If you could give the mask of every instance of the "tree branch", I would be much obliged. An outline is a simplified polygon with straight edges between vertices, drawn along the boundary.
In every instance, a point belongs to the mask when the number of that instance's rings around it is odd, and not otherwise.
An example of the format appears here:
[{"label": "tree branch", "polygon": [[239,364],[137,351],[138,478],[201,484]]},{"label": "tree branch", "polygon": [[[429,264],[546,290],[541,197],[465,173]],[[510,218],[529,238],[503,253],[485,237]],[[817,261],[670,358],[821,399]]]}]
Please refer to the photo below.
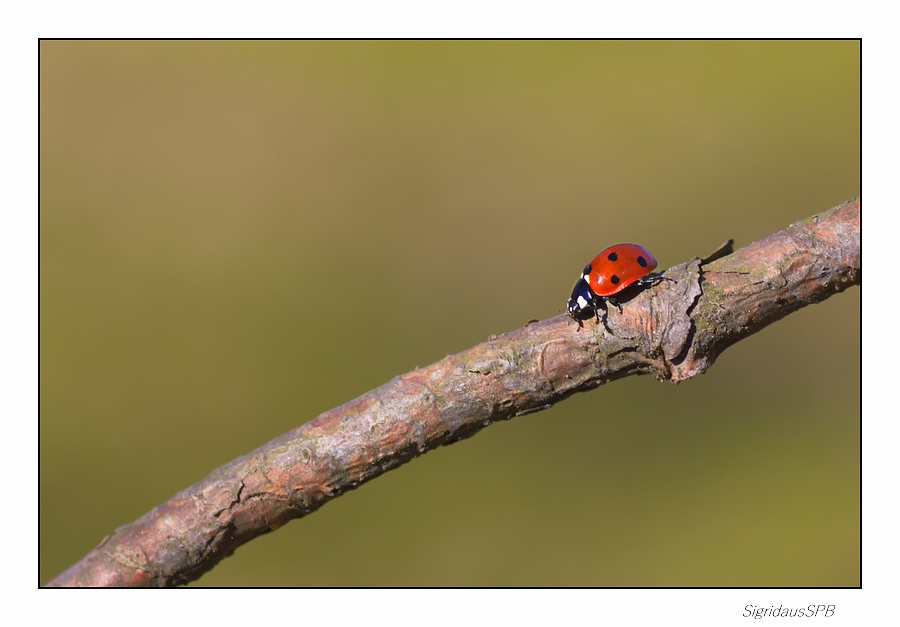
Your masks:
[{"label": "tree branch", "polygon": [[861,283],[860,200],[854,199],[723,257],[703,260],[695,258],[664,273],[678,282],[665,281],[622,301],[624,309],[609,308],[608,329],[590,319],[581,330],[567,315],[533,323],[425,367],[397,377],[373,391],[332,410],[220,468],[133,523],[117,529],[84,558],[48,584],[52,586],[170,586],[194,581],[245,542],[312,512],[339,495],[438,446],[468,437],[494,422],[545,409],[571,395],[632,374],[648,374],[677,383],[706,371],[724,349],[796,310]]}]

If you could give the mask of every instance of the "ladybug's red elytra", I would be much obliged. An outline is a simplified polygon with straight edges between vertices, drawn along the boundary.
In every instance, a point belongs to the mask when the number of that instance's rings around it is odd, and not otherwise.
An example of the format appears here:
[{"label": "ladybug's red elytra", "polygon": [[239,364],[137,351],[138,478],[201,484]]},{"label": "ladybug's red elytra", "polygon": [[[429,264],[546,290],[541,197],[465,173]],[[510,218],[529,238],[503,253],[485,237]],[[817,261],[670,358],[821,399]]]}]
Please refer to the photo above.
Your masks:
[{"label": "ladybug's red elytra", "polygon": [[598,254],[584,269],[574,288],[567,305],[567,313],[581,326],[583,320],[592,314],[600,321],[600,308],[604,310],[602,321],[606,327],[607,301],[621,311],[618,301],[611,297],[632,285],[650,286],[664,280],[675,281],[657,274],[651,274],[658,264],[654,257],[640,245],[628,243],[621,243],[609,247]]}]

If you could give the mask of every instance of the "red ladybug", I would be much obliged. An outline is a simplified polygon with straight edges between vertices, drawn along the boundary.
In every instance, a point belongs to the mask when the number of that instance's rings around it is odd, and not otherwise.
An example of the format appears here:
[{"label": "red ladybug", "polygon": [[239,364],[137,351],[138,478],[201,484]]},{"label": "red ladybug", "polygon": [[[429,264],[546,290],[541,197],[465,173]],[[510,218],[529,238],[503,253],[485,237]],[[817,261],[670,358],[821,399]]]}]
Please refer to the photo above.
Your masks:
[{"label": "red ladybug", "polygon": [[599,253],[585,268],[574,288],[567,305],[568,314],[581,325],[581,321],[592,313],[600,321],[600,308],[604,310],[603,321],[606,326],[607,302],[621,310],[618,301],[611,297],[632,285],[649,286],[664,280],[675,281],[657,274],[650,274],[659,265],[652,255],[644,248],[636,244],[622,243],[611,246]]}]

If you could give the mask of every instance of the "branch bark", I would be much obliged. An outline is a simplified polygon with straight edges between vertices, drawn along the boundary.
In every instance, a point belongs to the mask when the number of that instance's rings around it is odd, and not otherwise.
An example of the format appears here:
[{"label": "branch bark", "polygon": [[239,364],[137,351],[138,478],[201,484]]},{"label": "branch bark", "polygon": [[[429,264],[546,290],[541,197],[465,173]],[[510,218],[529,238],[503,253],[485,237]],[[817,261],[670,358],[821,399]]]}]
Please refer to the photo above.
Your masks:
[{"label": "branch bark", "polygon": [[677,282],[666,281],[621,300],[624,309],[609,308],[608,329],[590,319],[581,330],[567,315],[539,321],[403,375],[358,398],[325,413],[227,465],[107,537],[83,559],[50,582],[49,586],[173,586],[195,580],[242,544],[312,512],[330,500],[434,448],[468,437],[494,422],[545,409],[571,395],[632,374],[648,374],[676,383],[704,372],[726,348],[796,310],[861,283],[860,199],[854,199],[714,261],[695,258],[664,273]]}]

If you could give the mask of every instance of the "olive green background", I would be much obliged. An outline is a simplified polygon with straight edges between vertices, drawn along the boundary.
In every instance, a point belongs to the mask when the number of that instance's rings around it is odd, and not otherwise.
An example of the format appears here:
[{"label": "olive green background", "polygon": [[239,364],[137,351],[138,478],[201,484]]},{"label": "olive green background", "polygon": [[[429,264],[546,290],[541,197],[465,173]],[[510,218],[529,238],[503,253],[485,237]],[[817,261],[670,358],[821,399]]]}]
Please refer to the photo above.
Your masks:
[{"label": "olive green background", "polygon": [[[105,536],[239,455],[400,374],[562,310],[580,270],[601,248],[620,241],[641,242],[666,267],[709,253],[730,236],[740,247],[860,194],[860,42],[43,42],[40,49],[40,583],[45,583],[86,554]],[[544,411],[492,426],[470,439],[429,453],[331,502],[315,513],[245,545],[200,580],[199,585],[830,586],[860,586],[860,290],[855,288],[790,316],[726,351],[707,374],[677,386],[643,377],[618,381]]]}]

